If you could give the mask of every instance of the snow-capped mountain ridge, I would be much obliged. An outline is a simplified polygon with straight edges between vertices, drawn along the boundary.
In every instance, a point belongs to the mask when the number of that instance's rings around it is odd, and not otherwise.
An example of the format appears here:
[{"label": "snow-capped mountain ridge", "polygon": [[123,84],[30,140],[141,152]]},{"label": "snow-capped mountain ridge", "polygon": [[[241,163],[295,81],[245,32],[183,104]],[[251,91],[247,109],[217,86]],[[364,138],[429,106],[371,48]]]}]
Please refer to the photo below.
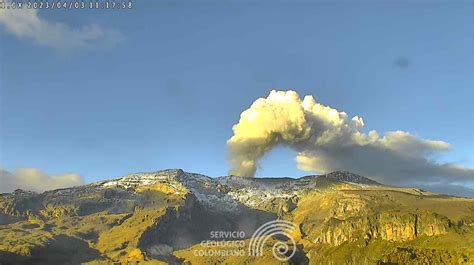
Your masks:
[{"label": "snow-capped mountain ridge", "polygon": [[93,183],[87,186],[98,189],[115,189],[134,190],[140,187],[152,185],[157,183],[169,186],[177,190],[187,189],[198,201],[210,208],[231,211],[235,211],[238,206],[236,202],[252,207],[259,207],[265,205],[274,204],[276,200],[292,200],[296,201],[299,196],[305,192],[321,188],[328,187],[328,185],[340,183],[351,183],[357,185],[377,185],[378,183],[369,179],[349,172],[341,171],[337,171],[322,175],[315,175],[298,178],[247,178],[235,176],[227,176],[212,178],[201,174],[185,172],[181,169],[168,169],[154,172],[147,172],[130,174],[125,176],[109,180]]},{"label": "snow-capped mountain ridge", "polygon": [[144,186],[151,185],[159,181],[177,181],[190,188],[196,188],[196,185],[210,186],[225,185],[234,188],[249,188],[272,189],[297,189],[305,186],[310,187],[321,179],[326,179],[339,182],[347,182],[357,184],[362,184],[377,185],[377,182],[365,177],[346,171],[336,171],[322,175],[311,175],[298,178],[291,178],[287,177],[281,178],[246,178],[233,175],[213,178],[201,174],[185,172],[181,169],[168,169],[160,171],[152,172],[135,173],[112,179],[89,184],[95,186],[106,187],[133,188],[139,186]]},{"label": "snow-capped mountain ridge", "polygon": [[331,179],[336,181],[353,183],[362,184],[366,184],[379,185],[381,184],[373,180],[348,171],[334,171],[329,173],[321,175],[314,175],[306,176],[299,179],[310,178],[324,178]]},{"label": "snow-capped mountain ridge", "polygon": [[[66,264],[69,258],[77,254],[77,246],[84,246],[100,253],[105,249],[106,259],[99,263],[129,263],[129,252],[138,250],[149,259],[162,258],[166,261],[176,261],[174,254],[196,250],[192,247],[208,239],[212,231],[244,231],[249,237],[260,227],[269,221],[279,219],[293,221],[302,234],[304,253],[314,253],[308,256],[313,258],[320,253],[334,253],[342,249],[342,256],[336,258],[334,264],[347,259],[346,253],[353,251],[356,244],[364,247],[375,245],[375,253],[382,246],[394,246],[386,251],[390,255],[403,248],[410,251],[400,254],[408,264],[413,261],[413,253],[433,255],[442,244],[446,244],[446,248],[439,251],[434,258],[436,264],[456,264],[460,261],[467,261],[461,264],[472,264],[465,255],[471,246],[468,239],[473,238],[473,215],[474,203],[473,199],[449,197],[412,188],[402,188],[382,185],[356,174],[338,171],[323,175],[306,176],[297,179],[287,178],[245,178],[233,176],[214,178],[177,169],[138,173],[86,185],[37,193],[19,190],[10,193],[0,194],[0,225],[4,227],[2,233],[6,235],[12,231],[19,232],[14,236],[8,237],[10,241],[0,243],[0,247],[15,249],[19,244],[33,254],[38,250],[48,254],[57,252],[45,252],[60,247],[68,247],[68,253],[60,264]],[[418,251],[420,235],[422,242],[433,241],[431,249],[426,249],[424,244]],[[383,252],[374,264],[385,263],[387,257]],[[22,258],[18,264],[37,263],[35,258],[27,261]],[[452,245],[457,241],[451,239],[460,239],[455,252],[445,252],[454,250]],[[223,260],[214,260],[208,264],[221,264]],[[112,260],[122,254],[123,262]],[[252,263],[251,259],[233,263]],[[326,257],[313,263],[324,263]],[[36,238],[38,243],[30,247]],[[393,261],[400,261],[398,255]]]}]

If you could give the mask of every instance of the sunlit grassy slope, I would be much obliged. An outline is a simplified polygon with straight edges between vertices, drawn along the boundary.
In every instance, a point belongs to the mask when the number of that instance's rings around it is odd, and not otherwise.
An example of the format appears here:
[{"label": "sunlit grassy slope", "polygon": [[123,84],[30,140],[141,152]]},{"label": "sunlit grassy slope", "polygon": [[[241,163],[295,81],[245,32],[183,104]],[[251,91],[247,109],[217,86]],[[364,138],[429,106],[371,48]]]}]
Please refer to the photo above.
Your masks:
[{"label": "sunlit grassy slope", "polygon": [[[20,191],[0,196],[0,264],[113,264],[280,264],[474,264],[474,200],[446,196],[415,189],[391,187],[370,183],[362,184],[330,179],[308,177],[301,180],[246,180],[230,179],[218,182],[201,175],[193,175],[178,170],[157,174],[155,181],[140,183],[140,175],[134,176],[125,185],[118,180],[68,189],[52,191],[41,194]],[[276,237],[265,243],[262,257],[247,256],[248,237],[241,249],[245,250],[245,255],[217,256],[202,256],[196,254],[209,248],[200,244],[201,240],[209,239],[209,230],[233,230],[251,225],[255,228],[270,218],[279,218],[294,222],[298,228],[291,234],[297,244],[297,254],[287,262],[279,262],[272,255],[271,249]]]}]

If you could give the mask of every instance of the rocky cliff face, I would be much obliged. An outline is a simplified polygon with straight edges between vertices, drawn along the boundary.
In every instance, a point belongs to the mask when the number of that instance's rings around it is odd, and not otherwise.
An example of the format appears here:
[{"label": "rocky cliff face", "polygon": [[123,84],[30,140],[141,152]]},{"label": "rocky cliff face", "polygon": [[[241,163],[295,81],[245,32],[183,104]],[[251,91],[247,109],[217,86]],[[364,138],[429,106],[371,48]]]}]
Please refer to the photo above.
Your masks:
[{"label": "rocky cliff face", "polygon": [[[233,176],[213,178],[180,170],[166,170],[157,172],[132,174],[123,177],[72,188],[37,193],[18,190],[12,193],[0,195],[0,262],[31,262],[49,264],[93,262],[163,262],[172,264],[189,262],[212,264],[218,262],[258,264],[271,261],[271,250],[267,260],[242,257],[238,260],[224,260],[220,258],[197,259],[192,253],[202,240],[208,239],[210,232],[217,230],[228,231],[244,231],[249,237],[262,223],[279,218],[294,222],[298,228],[294,235],[298,245],[297,264],[378,264],[394,262],[421,264],[425,261],[466,264],[474,261],[474,200],[470,199],[448,197],[415,189],[389,187],[355,174],[341,171],[319,176],[308,176],[297,179],[287,178],[246,179]],[[75,255],[77,249],[85,255]]]},{"label": "rocky cliff face", "polygon": [[354,217],[342,220],[332,217],[323,224],[319,234],[312,240],[316,243],[324,243],[333,246],[338,246],[346,242],[353,242],[361,240],[368,241],[374,239],[380,239],[395,242],[403,242],[415,239],[420,236],[436,236],[446,234],[451,226],[450,220],[446,217],[440,216],[434,213],[404,213],[397,211],[390,211],[375,215],[358,218]]}]

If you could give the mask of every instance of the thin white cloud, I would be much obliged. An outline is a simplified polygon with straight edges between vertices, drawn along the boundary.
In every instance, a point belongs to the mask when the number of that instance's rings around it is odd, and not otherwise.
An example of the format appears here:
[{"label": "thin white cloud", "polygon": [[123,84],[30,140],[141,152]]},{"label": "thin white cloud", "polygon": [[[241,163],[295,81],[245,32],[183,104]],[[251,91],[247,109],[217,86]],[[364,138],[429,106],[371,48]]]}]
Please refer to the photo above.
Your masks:
[{"label": "thin white cloud", "polygon": [[417,182],[432,183],[474,183],[474,169],[455,164],[439,163],[434,159],[435,155],[450,151],[450,145],[444,141],[422,139],[404,131],[395,131],[387,132],[381,136],[377,131],[363,132],[365,125],[361,117],[356,116],[351,119],[346,113],[316,102],[312,96],[307,96],[302,99],[295,91],[272,91],[267,98],[259,98],[250,107],[241,114],[240,121],[233,128],[234,135],[228,140],[229,158],[231,166],[230,174],[250,177],[254,176],[260,159],[275,146],[284,145],[296,150],[298,154],[296,158],[297,166],[302,170],[321,173],[337,170],[345,170],[371,177],[384,183],[403,185]]},{"label": "thin white cloud", "polygon": [[66,24],[61,22],[51,21],[45,19],[39,16],[37,9],[31,9],[24,8],[20,9],[0,9],[0,24],[3,24],[6,30],[21,39],[30,40],[40,45],[46,46],[61,50],[66,50],[85,49],[105,45],[114,44],[121,41],[122,37],[119,33],[113,30],[103,28],[97,25],[86,25],[79,28],[73,28]]},{"label": "thin white cloud", "polygon": [[80,185],[84,184],[84,179],[80,175],[72,173],[68,173],[56,175],[48,175],[38,169],[30,168],[17,168],[14,173],[0,168],[0,192],[11,192],[17,189],[27,190],[39,192],[56,189]]}]

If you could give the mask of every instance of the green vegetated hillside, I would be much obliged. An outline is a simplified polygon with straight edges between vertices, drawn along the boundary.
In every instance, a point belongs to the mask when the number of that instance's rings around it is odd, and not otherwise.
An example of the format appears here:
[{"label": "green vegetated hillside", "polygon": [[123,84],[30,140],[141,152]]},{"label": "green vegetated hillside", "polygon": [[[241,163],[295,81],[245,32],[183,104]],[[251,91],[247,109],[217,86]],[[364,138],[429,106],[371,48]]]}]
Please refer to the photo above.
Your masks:
[{"label": "green vegetated hillside", "polygon": [[[158,172],[133,174],[120,178],[72,188],[36,193],[18,190],[12,193],[0,194],[0,264],[137,264],[344,264],[474,264],[474,200],[445,196],[416,189],[389,187],[348,172],[334,172],[326,175],[305,177],[298,179],[247,179],[231,176],[212,179],[203,175],[188,173],[178,170],[167,170]],[[264,244],[263,256],[201,256],[195,254],[206,247],[199,243],[208,240],[212,231],[245,231],[247,245],[251,234],[261,225],[276,218],[295,222],[297,228],[290,234],[296,241],[296,253],[289,261],[281,262],[272,257],[272,244],[281,239],[272,238]],[[246,245],[239,248],[247,252]]]}]

